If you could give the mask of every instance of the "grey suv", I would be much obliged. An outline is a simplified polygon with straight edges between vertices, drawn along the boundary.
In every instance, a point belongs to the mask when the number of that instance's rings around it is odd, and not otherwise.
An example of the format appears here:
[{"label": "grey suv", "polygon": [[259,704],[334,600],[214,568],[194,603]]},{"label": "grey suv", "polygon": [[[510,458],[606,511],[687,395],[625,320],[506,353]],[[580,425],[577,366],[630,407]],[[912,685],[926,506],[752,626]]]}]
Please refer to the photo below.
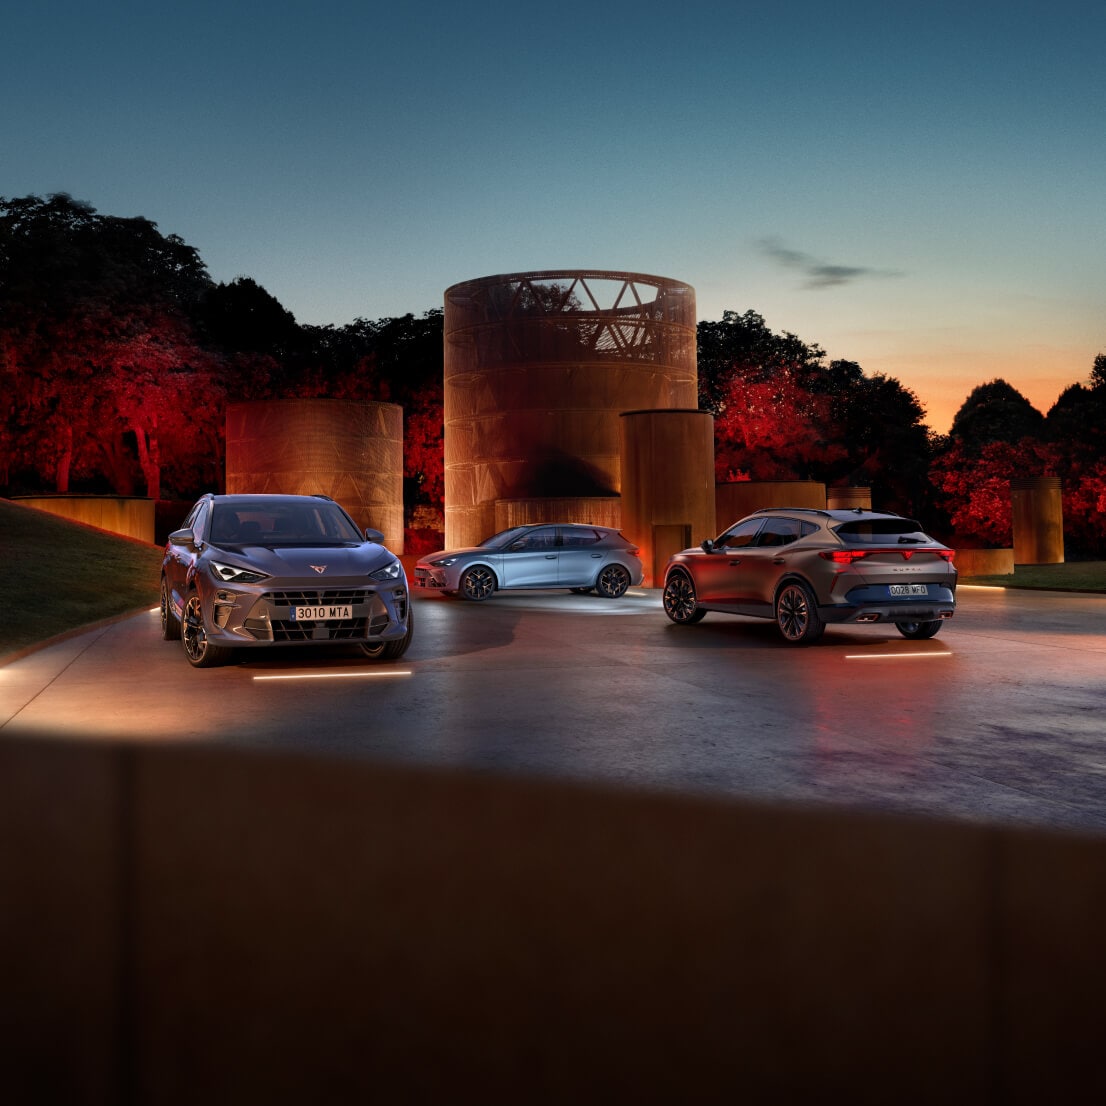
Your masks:
[{"label": "grey suv", "polygon": [[382,545],[383,535],[372,529],[361,532],[347,513],[328,496],[207,494],[194,505],[182,528],[169,535],[161,572],[161,627],[164,640],[182,640],[186,657],[195,668],[225,663],[240,649],[341,643],[355,646],[371,659],[396,660],[407,650],[413,632],[407,580],[399,559]]},{"label": "grey suv", "polygon": [[893,622],[901,635],[911,639],[931,638],[954,613],[957,575],[953,562],[954,551],[925,534],[917,522],[894,514],[860,510],[780,509],[760,510],[734,524],[714,541],[704,541],[700,548],[684,550],[670,558],[664,576],[663,607],[669,619],[679,624],[693,624],[711,610],[773,619],[786,642],[801,645],[817,640],[828,623]]}]

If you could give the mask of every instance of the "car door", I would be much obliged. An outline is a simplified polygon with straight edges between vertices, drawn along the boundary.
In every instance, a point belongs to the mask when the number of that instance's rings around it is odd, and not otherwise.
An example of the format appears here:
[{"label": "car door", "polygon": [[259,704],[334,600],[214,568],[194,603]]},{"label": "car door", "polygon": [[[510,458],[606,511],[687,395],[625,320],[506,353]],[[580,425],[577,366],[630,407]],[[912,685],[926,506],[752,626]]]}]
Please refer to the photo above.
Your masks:
[{"label": "car door", "polygon": [[501,587],[519,588],[558,587],[558,563],[557,526],[547,526],[534,529],[516,539],[503,551]]},{"label": "car door", "polygon": [[804,524],[800,520],[783,517],[768,517],[751,545],[741,551],[740,563],[735,567],[734,583],[736,595],[736,609],[741,613],[762,616],[771,614],[778,582],[788,567],[787,547],[801,536]]},{"label": "car door", "polygon": [[695,582],[699,601],[702,605],[723,610],[733,610],[739,601],[740,590],[738,576],[743,557],[752,546],[763,523],[762,518],[751,518],[743,521],[732,527],[715,542],[712,552],[697,556],[694,561]]},{"label": "car door", "polygon": [[560,528],[561,542],[558,552],[559,584],[568,587],[589,587],[594,585],[608,551],[600,547],[603,535],[591,527],[581,526],[565,526]]}]

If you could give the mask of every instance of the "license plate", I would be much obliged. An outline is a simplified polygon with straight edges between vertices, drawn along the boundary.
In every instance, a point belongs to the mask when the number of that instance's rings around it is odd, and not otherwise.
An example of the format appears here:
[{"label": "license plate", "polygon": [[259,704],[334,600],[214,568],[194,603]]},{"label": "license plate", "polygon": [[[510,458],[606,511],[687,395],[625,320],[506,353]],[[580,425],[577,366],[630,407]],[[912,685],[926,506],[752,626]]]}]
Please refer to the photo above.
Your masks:
[{"label": "license plate", "polygon": [[889,586],[889,594],[892,596],[928,596],[928,589],[927,585],[921,584],[893,584]]},{"label": "license plate", "polygon": [[321,605],[319,606],[300,606],[291,608],[291,621],[320,621],[348,619],[352,618],[352,605]]}]

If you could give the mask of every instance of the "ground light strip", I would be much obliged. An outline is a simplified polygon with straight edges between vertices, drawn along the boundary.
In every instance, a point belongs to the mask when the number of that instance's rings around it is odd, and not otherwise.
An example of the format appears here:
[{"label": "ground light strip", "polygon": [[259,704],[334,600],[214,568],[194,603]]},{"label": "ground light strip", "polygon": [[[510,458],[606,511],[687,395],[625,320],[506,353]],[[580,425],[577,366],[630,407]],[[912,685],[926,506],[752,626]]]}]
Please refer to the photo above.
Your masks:
[{"label": "ground light strip", "polygon": [[913,659],[937,657],[948,657],[953,655],[951,651],[943,652],[907,653],[865,654],[847,654],[844,659]]},{"label": "ground light strip", "polygon": [[365,678],[379,678],[409,676],[413,673],[409,670],[401,670],[399,671],[367,672],[333,673],[294,674],[270,675],[253,675],[253,681],[283,680],[330,679]]}]

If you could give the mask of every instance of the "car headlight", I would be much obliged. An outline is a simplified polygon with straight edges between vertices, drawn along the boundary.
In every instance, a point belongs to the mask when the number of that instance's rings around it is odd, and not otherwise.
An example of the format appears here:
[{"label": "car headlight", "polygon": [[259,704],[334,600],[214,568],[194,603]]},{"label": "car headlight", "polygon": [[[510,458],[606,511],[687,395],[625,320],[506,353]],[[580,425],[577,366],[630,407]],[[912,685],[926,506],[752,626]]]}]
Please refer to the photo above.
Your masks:
[{"label": "car headlight", "polygon": [[398,579],[402,577],[403,572],[401,564],[399,560],[395,560],[389,564],[369,574],[371,579],[382,581],[390,581]]},{"label": "car headlight", "polygon": [[212,561],[210,565],[213,575],[220,581],[246,584],[259,582],[269,578],[267,574],[223,563]]},{"label": "car headlight", "polygon": [[432,561],[429,563],[435,567],[447,567],[455,563],[459,558],[455,556],[452,556]]}]

